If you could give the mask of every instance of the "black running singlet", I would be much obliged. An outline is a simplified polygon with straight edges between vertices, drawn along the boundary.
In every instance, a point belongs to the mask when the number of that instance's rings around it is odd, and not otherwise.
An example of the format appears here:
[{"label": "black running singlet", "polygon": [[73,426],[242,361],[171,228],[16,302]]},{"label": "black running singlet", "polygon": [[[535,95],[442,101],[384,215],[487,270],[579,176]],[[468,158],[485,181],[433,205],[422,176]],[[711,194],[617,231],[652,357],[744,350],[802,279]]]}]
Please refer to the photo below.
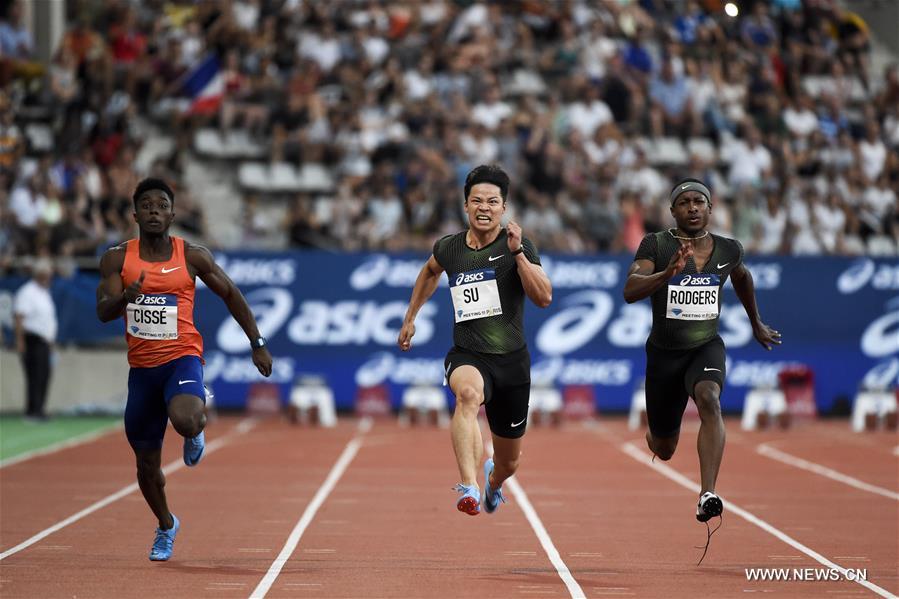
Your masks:
[{"label": "black running singlet", "polygon": [[[665,349],[690,349],[706,343],[717,335],[721,301],[721,291],[729,275],[742,261],[744,252],[740,243],[735,240],[711,234],[714,249],[700,273],[697,269],[692,256],[688,259],[685,268],[651,296],[653,323],[648,341],[657,347]],[[635,260],[645,259],[654,262],[654,274],[665,270],[681,243],[668,230],[646,235],[637,250]]]},{"label": "black running singlet", "polygon": [[[483,353],[502,354],[518,350],[526,345],[523,328],[524,292],[515,259],[508,250],[506,229],[504,227],[492,243],[476,251],[466,244],[466,231],[443,237],[436,242],[433,249],[434,258],[446,272],[449,280],[454,309],[454,343],[457,347]],[[524,254],[531,263],[541,265],[537,249],[529,239],[523,237],[522,244]]]}]

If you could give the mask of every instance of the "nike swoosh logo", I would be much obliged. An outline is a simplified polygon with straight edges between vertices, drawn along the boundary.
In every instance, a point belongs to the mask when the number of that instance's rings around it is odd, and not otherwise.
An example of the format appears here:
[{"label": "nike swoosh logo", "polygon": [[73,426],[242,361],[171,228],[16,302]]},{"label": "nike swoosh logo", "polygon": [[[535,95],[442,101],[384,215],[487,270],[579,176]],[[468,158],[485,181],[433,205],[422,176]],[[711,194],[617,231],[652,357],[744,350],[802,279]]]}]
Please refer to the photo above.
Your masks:
[{"label": "nike swoosh logo", "polygon": [[689,186],[689,184],[685,184],[681,186],[681,188],[682,190],[688,188]]},{"label": "nike swoosh logo", "polygon": [[179,385],[182,385],[188,383],[194,382],[194,383],[198,381],[194,380],[179,380]]},{"label": "nike swoosh logo", "polygon": [[494,257],[492,256],[487,259],[491,262],[499,259],[505,256],[503,255],[501,255],[499,256]]},{"label": "nike swoosh logo", "polygon": [[720,269],[724,268],[725,267],[730,263],[728,261],[727,263],[721,264],[717,264],[717,268]]},{"label": "nike swoosh logo", "polygon": [[168,274],[166,273],[172,272],[181,268],[181,266],[180,266],[169,269],[166,269],[164,266],[161,270],[161,272],[164,274]]},{"label": "nike swoosh logo", "polygon": [[704,371],[708,372],[709,371],[716,371],[721,372],[721,370],[716,368],[712,368],[704,367]]},{"label": "nike swoosh logo", "polygon": [[512,423],[511,426],[512,427],[514,428],[519,426],[525,422],[526,420],[526,418],[517,423]]}]

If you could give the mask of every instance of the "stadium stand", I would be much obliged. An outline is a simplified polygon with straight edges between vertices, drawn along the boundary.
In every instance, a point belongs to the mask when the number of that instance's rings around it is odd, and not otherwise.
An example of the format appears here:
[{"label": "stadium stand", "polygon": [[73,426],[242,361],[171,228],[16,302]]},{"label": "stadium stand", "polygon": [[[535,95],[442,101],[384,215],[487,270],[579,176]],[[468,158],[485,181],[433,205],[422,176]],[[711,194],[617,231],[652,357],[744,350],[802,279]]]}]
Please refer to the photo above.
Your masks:
[{"label": "stadium stand", "polygon": [[[738,18],[727,17],[718,1],[562,2],[301,2],[294,0],[131,2],[65,2],[65,30],[51,43],[51,60],[38,60],[24,1],[7,2],[0,29],[3,48],[0,141],[1,268],[9,268],[27,254],[62,256],[88,268],[105,248],[133,235],[129,194],[136,178],[154,173],[177,183],[180,233],[214,247],[320,247],[339,250],[428,248],[434,237],[462,226],[456,194],[460,175],[479,162],[499,162],[513,174],[514,211],[541,249],[565,252],[633,250],[642,234],[666,225],[665,192],[674,177],[699,174],[715,183],[716,232],[741,238],[750,252],[896,256],[899,236],[899,76],[895,58],[873,39],[861,17],[833,0],[742,2]],[[246,235],[246,203],[261,222],[279,230],[271,235]],[[610,226],[585,225],[582,216],[604,212]]]}]

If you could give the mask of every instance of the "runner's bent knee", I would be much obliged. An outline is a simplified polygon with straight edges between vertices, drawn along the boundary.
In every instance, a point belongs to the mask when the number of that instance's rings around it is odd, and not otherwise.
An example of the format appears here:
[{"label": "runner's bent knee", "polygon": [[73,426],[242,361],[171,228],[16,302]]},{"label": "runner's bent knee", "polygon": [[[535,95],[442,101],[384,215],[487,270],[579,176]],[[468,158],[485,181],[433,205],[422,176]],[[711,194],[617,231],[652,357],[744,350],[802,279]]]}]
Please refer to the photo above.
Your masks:
[{"label": "runner's bent knee", "polygon": [[464,385],[459,391],[457,397],[457,402],[461,408],[467,411],[473,410],[475,411],[479,409],[484,397],[482,392],[472,385]]}]

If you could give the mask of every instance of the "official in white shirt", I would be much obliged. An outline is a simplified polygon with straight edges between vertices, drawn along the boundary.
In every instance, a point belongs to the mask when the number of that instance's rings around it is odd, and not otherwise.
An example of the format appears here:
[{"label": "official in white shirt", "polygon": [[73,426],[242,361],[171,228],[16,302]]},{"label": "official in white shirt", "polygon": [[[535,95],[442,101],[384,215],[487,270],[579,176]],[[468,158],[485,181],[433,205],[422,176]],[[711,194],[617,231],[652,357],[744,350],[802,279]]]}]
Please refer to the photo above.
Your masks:
[{"label": "official in white shirt", "polygon": [[46,421],[45,407],[51,372],[51,351],[57,335],[57,323],[56,308],[49,290],[53,272],[52,264],[47,260],[37,260],[32,269],[32,278],[16,292],[14,304],[16,349],[21,357],[26,383],[27,396],[26,403],[26,420],[35,421]]}]

